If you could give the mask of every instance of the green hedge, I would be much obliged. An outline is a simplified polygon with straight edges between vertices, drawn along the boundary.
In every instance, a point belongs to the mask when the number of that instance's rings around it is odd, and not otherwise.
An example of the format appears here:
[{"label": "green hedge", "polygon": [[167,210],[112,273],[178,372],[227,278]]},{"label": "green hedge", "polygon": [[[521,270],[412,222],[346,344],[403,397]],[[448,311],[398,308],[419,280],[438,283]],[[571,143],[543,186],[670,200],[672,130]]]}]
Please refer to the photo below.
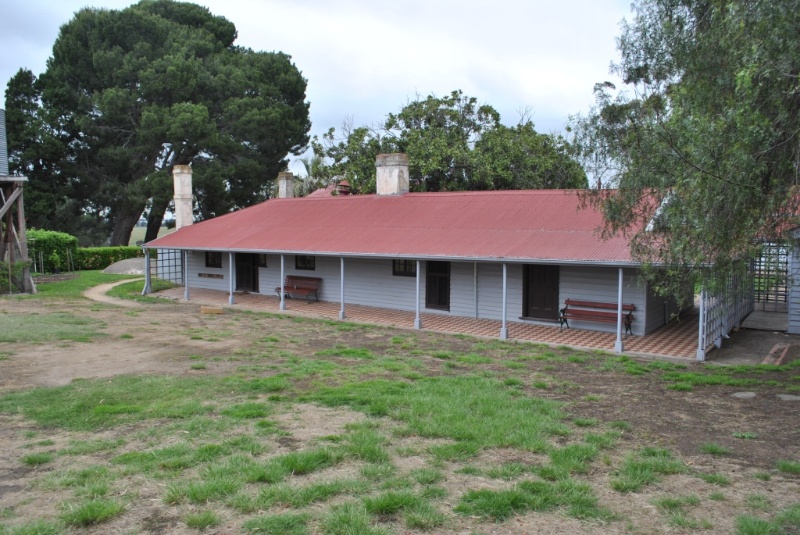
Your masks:
[{"label": "green hedge", "polygon": [[116,247],[98,247],[82,248],[78,249],[75,259],[75,270],[100,270],[104,269],[112,264],[121,260],[145,256],[141,247],[131,246],[118,246]]},{"label": "green hedge", "polygon": [[101,270],[118,261],[126,259],[145,256],[142,249],[136,246],[102,247],[79,248],[77,238],[66,233],[46,230],[30,229],[27,233],[29,256],[37,271],[48,273],[76,270]]},{"label": "green hedge", "polygon": [[73,268],[78,249],[78,239],[70,234],[55,231],[34,229],[29,229],[26,233],[29,256],[34,263],[41,269],[44,262],[44,272],[49,273],[64,271],[68,271]]}]

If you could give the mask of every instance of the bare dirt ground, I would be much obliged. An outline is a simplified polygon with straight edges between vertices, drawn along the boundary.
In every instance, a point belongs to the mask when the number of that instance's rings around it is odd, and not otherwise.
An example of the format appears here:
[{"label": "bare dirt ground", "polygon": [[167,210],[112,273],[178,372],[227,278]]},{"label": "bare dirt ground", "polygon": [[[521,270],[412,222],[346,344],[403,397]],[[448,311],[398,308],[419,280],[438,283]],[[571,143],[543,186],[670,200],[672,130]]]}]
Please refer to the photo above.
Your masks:
[{"label": "bare dirt ground", "polygon": [[[774,511],[800,502],[800,478],[774,471],[777,460],[800,460],[800,400],[786,401],[777,397],[787,393],[784,386],[759,385],[749,399],[732,396],[746,389],[719,385],[697,388],[689,392],[672,391],[658,375],[633,376],[622,373],[602,373],[580,362],[545,363],[529,362],[526,368],[512,371],[525,382],[524,393],[566,402],[566,409],[573,418],[595,419],[603,423],[622,419],[630,424],[619,450],[630,451],[641,445],[659,445],[671,449],[696,471],[724,473],[730,480],[730,488],[718,488],[690,475],[672,476],[658,487],[641,493],[621,494],[609,489],[610,467],[620,462],[622,453],[610,453],[605,466],[596,466],[586,477],[600,492],[600,501],[629,520],[601,526],[550,514],[529,513],[497,525],[457,516],[436,533],[687,533],[693,530],[667,525],[651,503],[654,497],[672,493],[696,493],[703,498],[703,516],[714,524],[705,533],[733,533],[733,516],[747,510],[748,496],[765,495]],[[339,343],[383,352],[391,347],[390,338],[409,334],[395,329],[353,330],[320,329],[276,315],[253,323],[246,314],[227,311],[221,315],[201,315],[198,304],[142,304],[105,297],[106,288],[97,287],[87,296],[95,301],[0,298],[0,314],[41,315],[64,312],[102,322],[102,336],[88,343],[78,342],[38,343],[6,343],[0,348],[7,357],[0,360],[0,394],[27,388],[65,385],[79,378],[102,378],[126,374],[213,375],[222,377],[234,374],[245,362],[236,356],[249,349],[256,337],[273,336],[296,354],[310,354]],[[12,509],[23,512],[51,506],[55,496],[39,496],[36,485],[46,468],[31,468],[19,463],[30,442],[25,433],[40,432],[33,423],[0,414],[0,512]],[[296,450],[325,435],[338,433],[346,424],[365,418],[358,412],[296,404],[280,416],[286,434],[274,446],[275,452]],[[160,500],[159,489],[143,486],[140,495],[150,501],[113,522],[87,530],[91,533],[197,533],[179,522],[181,515]],[[784,335],[762,332],[741,343],[738,350],[728,348],[713,356],[759,362]],[[430,333],[417,333],[418,347],[441,347],[444,339],[452,351],[470,347],[473,341]],[[444,486],[456,497],[475,484],[476,478],[465,477],[451,466]],[[496,464],[519,459],[520,452],[495,450],[482,453],[485,462]],[[721,457],[700,454],[699,447],[710,442],[731,449],[733,454]],[[242,520],[232,517],[207,533],[240,533]],[[535,391],[529,384],[542,374],[552,378],[560,387]],[[442,361],[425,355],[415,357],[424,361],[430,374],[442,373]],[[487,365],[486,369],[505,375],[511,373],[503,362]],[[507,483],[477,477],[481,486],[493,488]],[[409,469],[425,463],[411,455],[402,459]],[[394,439],[394,447],[407,449],[414,438]],[[716,490],[726,493],[726,500],[706,500]],[[192,369],[192,359],[203,359],[206,369]],[[745,441],[733,436],[747,431],[756,438]],[[339,466],[336,471],[357,470],[352,466]],[[760,473],[772,474],[766,481],[755,476]],[[455,498],[446,500],[445,505],[455,506]],[[102,436],[113,437],[113,429]],[[744,341],[746,332],[736,334]],[[399,528],[397,532],[417,533]]]}]

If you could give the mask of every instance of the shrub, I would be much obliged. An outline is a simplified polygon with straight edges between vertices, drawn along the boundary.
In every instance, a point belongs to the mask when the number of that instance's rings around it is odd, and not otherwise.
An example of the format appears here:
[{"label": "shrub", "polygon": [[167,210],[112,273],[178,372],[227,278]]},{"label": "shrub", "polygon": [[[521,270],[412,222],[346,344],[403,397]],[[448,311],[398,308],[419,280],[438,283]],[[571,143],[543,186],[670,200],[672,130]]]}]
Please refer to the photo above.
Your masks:
[{"label": "shrub", "polygon": [[72,267],[70,260],[74,262],[78,249],[78,239],[70,234],[55,231],[34,229],[28,229],[27,234],[27,239],[29,255],[36,265],[46,273],[50,273],[68,270]]},{"label": "shrub", "polygon": [[104,269],[112,264],[121,260],[140,257],[144,256],[142,248],[134,246],[119,246],[115,247],[96,247],[80,248],[74,256],[74,264],[76,270],[100,270]]}]

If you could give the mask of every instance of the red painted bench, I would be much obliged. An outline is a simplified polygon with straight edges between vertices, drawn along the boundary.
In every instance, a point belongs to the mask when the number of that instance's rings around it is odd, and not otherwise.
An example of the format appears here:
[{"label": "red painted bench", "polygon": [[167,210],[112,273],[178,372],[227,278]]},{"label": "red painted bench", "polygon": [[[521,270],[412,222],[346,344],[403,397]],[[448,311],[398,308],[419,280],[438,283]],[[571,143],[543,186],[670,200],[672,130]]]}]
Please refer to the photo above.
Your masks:
[{"label": "red painted bench", "polygon": [[[283,290],[285,295],[293,297],[301,296],[306,298],[309,304],[312,294],[316,302],[318,299],[318,292],[321,285],[322,279],[320,278],[291,275],[287,275],[285,279]],[[275,292],[280,296],[281,290],[281,286],[275,287]]]},{"label": "red painted bench", "polygon": [[[565,324],[569,329],[569,320],[596,322],[613,323],[617,323],[618,303],[613,303],[566,299],[564,308],[559,311],[559,321],[562,331]],[[635,310],[635,305],[631,304],[622,304],[622,310],[628,313],[623,315],[623,319],[626,334],[632,334],[633,311]]]}]

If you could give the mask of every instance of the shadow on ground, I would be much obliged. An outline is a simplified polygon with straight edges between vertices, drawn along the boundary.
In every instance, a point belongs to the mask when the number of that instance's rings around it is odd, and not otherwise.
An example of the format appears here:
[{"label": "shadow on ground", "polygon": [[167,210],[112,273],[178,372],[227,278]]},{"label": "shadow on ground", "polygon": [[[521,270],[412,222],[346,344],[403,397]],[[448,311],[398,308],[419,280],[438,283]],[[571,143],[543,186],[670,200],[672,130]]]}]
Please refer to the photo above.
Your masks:
[{"label": "shadow on ground", "polygon": [[744,328],[731,333],[730,338],[724,339],[721,348],[715,348],[707,353],[707,362],[722,365],[761,364],[776,344],[791,344],[784,364],[800,357],[800,336],[787,334],[783,332],[776,331],[749,329]]}]

